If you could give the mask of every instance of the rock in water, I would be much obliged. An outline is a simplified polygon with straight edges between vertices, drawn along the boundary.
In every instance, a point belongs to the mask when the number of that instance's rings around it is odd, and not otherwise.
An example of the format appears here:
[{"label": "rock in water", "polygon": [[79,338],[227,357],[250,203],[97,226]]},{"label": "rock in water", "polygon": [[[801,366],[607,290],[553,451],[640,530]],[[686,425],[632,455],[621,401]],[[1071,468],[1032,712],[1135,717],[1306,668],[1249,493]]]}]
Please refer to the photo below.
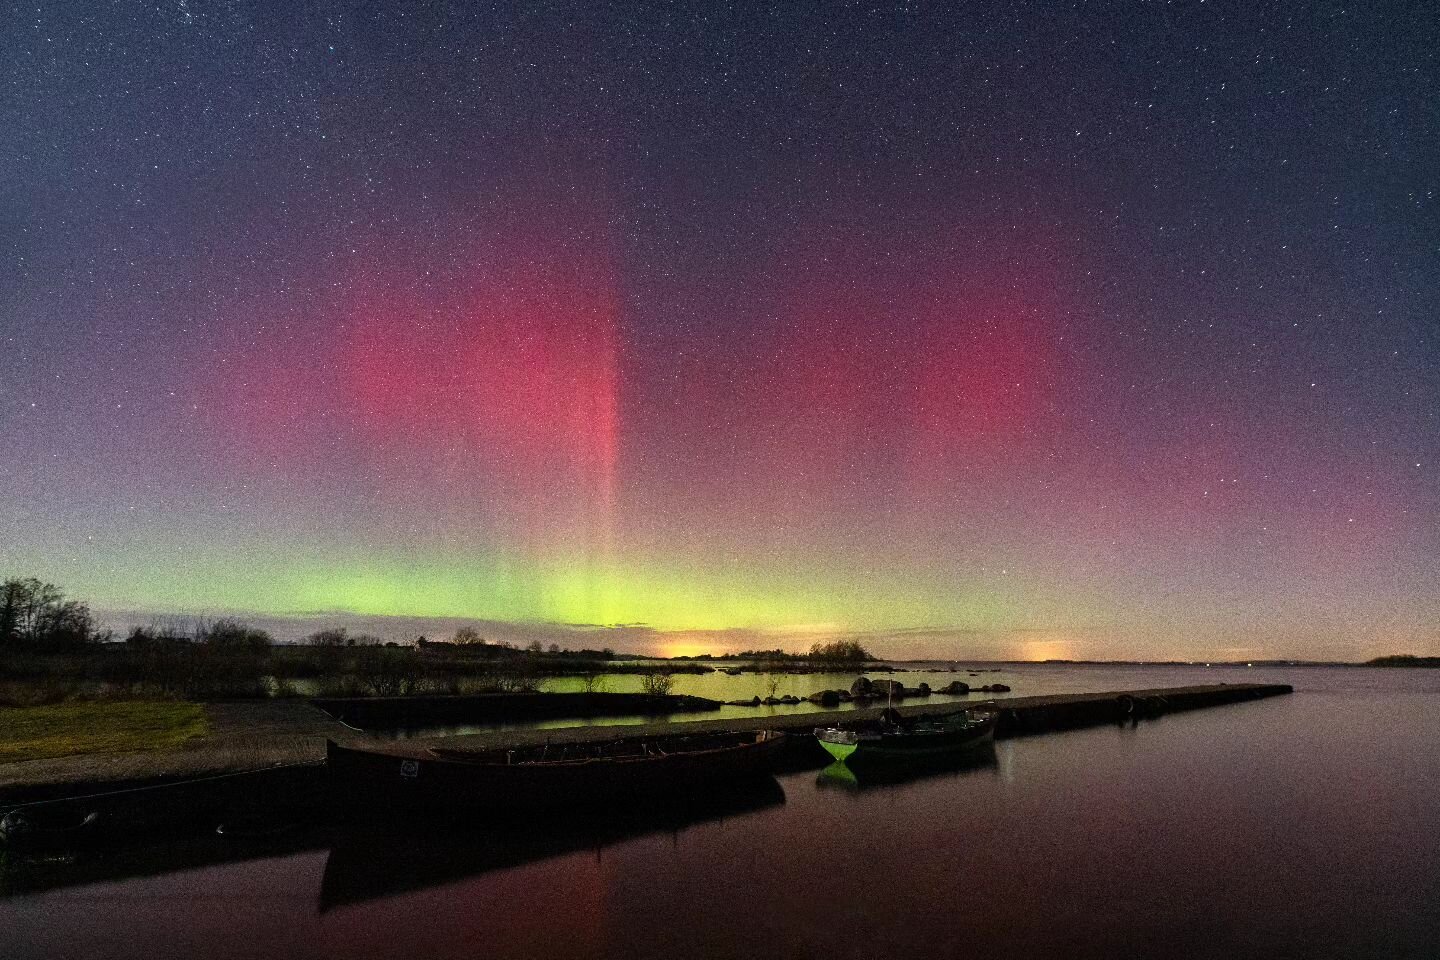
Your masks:
[{"label": "rock in water", "polygon": [[898,681],[884,679],[871,682],[871,693],[877,696],[882,697],[904,698],[905,694],[904,686]]}]

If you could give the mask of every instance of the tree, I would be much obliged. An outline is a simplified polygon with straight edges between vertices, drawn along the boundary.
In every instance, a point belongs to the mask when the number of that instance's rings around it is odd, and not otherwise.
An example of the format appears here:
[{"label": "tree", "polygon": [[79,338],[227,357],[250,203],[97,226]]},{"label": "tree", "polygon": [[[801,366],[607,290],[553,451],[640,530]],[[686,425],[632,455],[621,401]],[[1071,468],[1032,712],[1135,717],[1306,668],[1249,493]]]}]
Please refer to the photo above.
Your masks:
[{"label": "tree", "polygon": [[272,638],[267,632],[231,618],[223,618],[210,623],[201,625],[196,634],[197,641],[208,644],[218,649],[255,651],[268,648],[272,643]]},{"label": "tree", "polygon": [[482,645],[486,642],[476,629],[468,625],[457,630],[453,636],[451,642],[457,645]]},{"label": "tree", "polygon": [[347,638],[347,628],[340,627],[338,628],[327,628],[316,631],[305,638],[305,642],[313,646],[332,648],[338,648],[346,645]]},{"label": "tree", "polygon": [[810,659],[833,663],[855,663],[873,661],[875,657],[856,640],[836,640],[826,643],[817,643],[811,647]]},{"label": "tree", "polygon": [[0,584],[0,645],[67,646],[105,639],[95,626],[89,607],[80,601],[67,600],[56,586],[31,578],[23,579],[15,578]]}]

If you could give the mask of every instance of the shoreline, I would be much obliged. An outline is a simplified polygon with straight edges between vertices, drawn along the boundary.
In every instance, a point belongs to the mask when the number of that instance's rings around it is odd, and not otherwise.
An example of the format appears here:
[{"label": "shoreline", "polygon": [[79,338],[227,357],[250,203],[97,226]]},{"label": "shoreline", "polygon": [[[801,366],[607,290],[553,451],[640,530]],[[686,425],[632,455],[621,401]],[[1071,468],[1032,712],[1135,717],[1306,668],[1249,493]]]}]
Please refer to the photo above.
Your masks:
[{"label": "shoreline", "polygon": [[[305,767],[322,779],[326,739],[400,756],[416,755],[437,744],[480,750],[566,742],[577,743],[675,732],[682,723],[687,731],[780,729],[794,733],[791,755],[812,752],[817,763],[822,759],[807,730],[836,720],[861,721],[878,717],[882,706],[843,710],[821,709],[791,714],[697,720],[670,720],[641,724],[512,729],[438,737],[382,741],[337,720],[312,703],[281,700],[205,704],[216,730],[211,736],[180,749],[139,753],[86,755],[49,760],[24,761],[0,766],[0,808],[75,802],[84,797],[103,805],[104,797],[138,789],[173,788],[181,796],[187,783],[220,776]],[[1024,736],[1112,723],[1132,723],[1170,713],[1266,698],[1294,692],[1289,684],[1222,684],[1196,686],[1046,695],[981,700],[900,704],[895,709],[911,717],[951,713],[963,708],[998,712],[997,738]],[[252,795],[234,799],[248,809],[258,802]]]}]

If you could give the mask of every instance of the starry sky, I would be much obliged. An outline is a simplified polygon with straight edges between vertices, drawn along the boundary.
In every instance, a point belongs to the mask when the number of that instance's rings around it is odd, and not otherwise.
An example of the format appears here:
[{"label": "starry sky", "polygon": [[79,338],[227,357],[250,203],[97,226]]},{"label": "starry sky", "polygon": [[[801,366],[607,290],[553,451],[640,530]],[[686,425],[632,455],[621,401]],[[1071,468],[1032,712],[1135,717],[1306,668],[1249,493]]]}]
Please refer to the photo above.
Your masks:
[{"label": "starry sky", "polygon": [[324,623],[356,623],[396,638],[473,620],[497,637],[540,637],[675,654],[856,636],[889,657],[1358,658],[1391,652],[1440,653],[1440,20],[1429,3],[808,3],[460,3],[37,0],[12,10],[0,50],[0,576],[35,575],[62,585],[117,624],[178,612],[240,613],[293,637]]}]

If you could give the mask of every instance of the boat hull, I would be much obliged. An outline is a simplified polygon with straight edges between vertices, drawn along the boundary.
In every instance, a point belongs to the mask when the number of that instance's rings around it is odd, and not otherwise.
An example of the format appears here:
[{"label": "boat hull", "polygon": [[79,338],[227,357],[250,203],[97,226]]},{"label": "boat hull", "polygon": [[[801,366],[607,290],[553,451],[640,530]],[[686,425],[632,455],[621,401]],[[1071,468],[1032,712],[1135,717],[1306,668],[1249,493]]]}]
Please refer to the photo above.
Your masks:
[{"label": "boat hull", "polygon": [[576,807],[603,807],[645,799],[692,795],[727,783],[768,777],[785,735],[768,730],[748,741],[737,738],[733,744],[710,749],[629,757],[585,759],[561,762],[490,762],[467,760],[460,751],[402,754],[345,747],[331,742],[327,744],[327,764],[333,785],[350,797],[368,800],[386,807],[411,805],[462,810],[525,813],[541,809]]},{"label": "boat hull", "polygon": [[903,761],[909,758],[922,758],[961,754],[993,742],[996,718],[988,716],[975,722],[928,728],[887,727],[881,730],[816,729],[817,742],[836,760],[849,764],[888,761]]},{"label": "boat hull", "polygon": [[902,735],[896,736],[885,735],[877,740],[862,740],[856,747],[851,759],[902,759],[908,757],[930,757],[964,752],[993,742],[994,732],[994,723],[986,723],[979,729],[955,735],[937,734],[933,739]]}]

